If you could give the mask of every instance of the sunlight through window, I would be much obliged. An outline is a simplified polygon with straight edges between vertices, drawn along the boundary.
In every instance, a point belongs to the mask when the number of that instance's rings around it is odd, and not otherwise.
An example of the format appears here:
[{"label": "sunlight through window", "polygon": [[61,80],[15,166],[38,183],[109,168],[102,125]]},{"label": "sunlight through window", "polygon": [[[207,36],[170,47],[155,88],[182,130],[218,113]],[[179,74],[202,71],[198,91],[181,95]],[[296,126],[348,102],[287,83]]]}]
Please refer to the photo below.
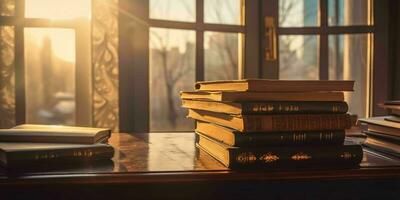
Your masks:
[{"label": "sunlight through window", "polygon": [[56,20],[63,20],[83,18],[84,19],[89,19],[91,14],[91,0],[25,0],[25,17],[30,18],[42,18]]}]

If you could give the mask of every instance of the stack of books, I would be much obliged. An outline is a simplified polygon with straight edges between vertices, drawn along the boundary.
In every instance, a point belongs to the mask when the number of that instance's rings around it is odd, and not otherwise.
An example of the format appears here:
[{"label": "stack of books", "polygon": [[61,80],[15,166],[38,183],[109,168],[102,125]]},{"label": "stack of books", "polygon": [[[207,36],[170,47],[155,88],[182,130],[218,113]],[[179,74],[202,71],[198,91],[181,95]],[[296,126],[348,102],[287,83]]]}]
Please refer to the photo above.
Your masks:
[{"label": "stack of books", "polygon": [[196,120],[196,132],[199,137],[197,145],[228,167],[256,167],[313,165],[322,164],[326,165],[337,164],[343,166],[357,166],[361,161],[363,155],[361,146],[345,142],[345,129],[352,127],[351,116],[347,114],[348,106],[344,99],[344,91],[353,91],[354,81],[290,81],[254,79],[248,80],[201,82],[196,83],[194,92],[181,92],[182,106],[189,109],[188,117]]},{"label": "stack of books", "polygon": [[21,168],[30,168],[39,165],[57,165],[61,163],[86,163],[101,160],[110,160],[114,154],[114,150],[112,146],[107,144],[108,140],[111,135],[110,129],[81,127],[45,125],[38,125],[24,124],[8,129],[0,129],[0,165],[4,168],[8,169]]},{"label": "stack of books", "polygon": [[390,116],[374,117],[366,119],[360,119],[359,121],[362,125],[366,125],[363,127],[363,131],[367,136],[367,138],[363,144],[364,146],[397,158],[400,158],[400,101],[389,101],[380,106],[390,111],[389,112]]}]

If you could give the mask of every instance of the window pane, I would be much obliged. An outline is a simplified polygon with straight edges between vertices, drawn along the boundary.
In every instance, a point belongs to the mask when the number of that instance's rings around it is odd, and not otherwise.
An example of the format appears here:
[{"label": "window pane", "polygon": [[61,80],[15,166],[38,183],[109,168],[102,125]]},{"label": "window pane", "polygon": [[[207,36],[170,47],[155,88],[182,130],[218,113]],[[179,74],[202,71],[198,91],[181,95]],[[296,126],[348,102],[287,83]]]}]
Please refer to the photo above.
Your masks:
[{"label": "window pane", "polygon": [[331,26],[338,26],[361,25],[370,25],[371,23],[370,17],[372,13],[370,13],[371,7],[371,0],[329,0],[328,3],[329,7],[328,12],[328,24]]},{"label": "window pane", "polygon": [[25,0],[25,17],[30,18],[36,18],[59,19],[65,19],[86,18],[90,18],[91,4],[91,0]]},{"label": "window pane", "polygon": [[49,28],[25,28],[24,32],[25,48],[26,104],[26,119],[27,123],[55,124],[60,124],[71,125],[75,124],[75,33],[73,29]]},{"label": "window pane", "polygon": [[329,36],[329,79],[334,80],[355,80],[355,91],[351,93],[345,93],[346,100],[349,104],[350,112],[356,114],[360,117],[366,117],[367,111],[368,85],[368,72],[370,67],[369,56],[369,34],[349,34],[347,35],[333,35]]},{"label": "window pane", "polygon": [[15,13],[15,0],[0,0],[0,16],[13,16]]},{"label": "window pane", "polygon": [[319,36],[295,36],[292,35],[288,36],[279,36],[279,75],[280,79],[296,79],[315,80],[319,79],[319,67],[318,63],[319,58],[318,51],[318,46]]},{"label": "window pane", "polygon": [[318,17],[319,17],[318,11],[319,5],[319,0],[279,0],[279,27],[294,27],[315,26],[319,26],[319,21]]},{"label": "window pane", "polygon": [[150,6],[149,10],[150,14],[150,18],[154,19],[169,20],[178,21],[195,22],[196,17],[195,8],[195,0],[150,0]]},{"label": "window pane", "polygon": [[204,0],[204,19],[205,23],[227,24],[242,25],[244,24],[243,8],[244,4],[243,6],[244,1],[242,0]]},{"label": "window pane", "polygon": [[232,33],[210,32],[206,31],[204,35],[205,73],[205,80],[219,80],[238,79],[238,70],[242,54],[241,56],[240,52],[241,46],[240,40],[242,35],[238,33]]},{"label": "window pane", "polygon": [[150,131],[157,131],[193,130],[193,121],[186,119],[186,111],[181,108],[181,104],[179,92],[183,90],[193,90],[195,79],[195,31],[158,28],[150,28],[150,115]]},{"label": "window pane", "polygon": [[14,49],[15,45],[14,40],[15,36],[14,27],[10,26],[2,26],[0,29],[0,117],[0,128],[9,128],[15,125],[15,86],[14,63],[15,54]]}]

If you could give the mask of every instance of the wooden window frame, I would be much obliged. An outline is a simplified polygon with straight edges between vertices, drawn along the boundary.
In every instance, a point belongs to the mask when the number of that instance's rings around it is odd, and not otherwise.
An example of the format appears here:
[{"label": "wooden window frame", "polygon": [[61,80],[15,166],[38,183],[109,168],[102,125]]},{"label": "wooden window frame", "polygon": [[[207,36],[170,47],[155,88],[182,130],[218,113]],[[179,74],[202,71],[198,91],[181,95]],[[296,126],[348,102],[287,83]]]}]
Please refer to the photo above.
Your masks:
[{"label": "wooden window frame", "polygon": [[[278,20],[274,20],[278,35],[316,35],[320,36],[319,41],[319,80],[329,80],[329,72],[328,54],[329,50],[328,41],[328,35],[351,34],[371,34],[372,40],[371,47],[371,69],[370,86],[369,107],[368,115],[373,116],[385,114],[384,110],[380,108],[377,104],[386,100],[389,96],[389,81],[388,83],[389,60],[388,56],[389,52],[388,29],[388,0],[372,0],[372,21],[371,25],[328,26],[328,0],[319,0],[319,14],[320,25],[315,27],[278,27]],[[273,61],[262,59],[262,78],[279,79],[279,51],[278,54],[278,59]],[[278,19],[279,15],[279,0],[269,0],[263,2],[262,9],[262,13],[263,17],[268,16]],[[263,49],[265,49],[265,38],[263,38]],[[279,45],[275,48],[279,49]]]},{"label": "wooden window frame", "polygon": [[76,57],[75,64],[75,72],[76,76],[75,81],[75,94],[76,108],[75,106],[76,125],[87,126],[92,126],[92,111],[91,85],[90,43],[90,24],[86,24],[85,20],[74,19],[72,20],[54,20],[38,18],[25,18],[25,0],[15,0],[15,12],[14,16],[0,16],[0,26],[13,26],[15,35],[14,39],[15,43],[15,56],[14,60],[15,72],[15,120],[16,124],[22,124],[26,122],[25,69],[25,59],[24,28],[63,28],[75,30],[75,53]]},{"label": "wooden window frame", "polygon": [[149,0],[120,0],[119,5],[120,13],[119,18],[120,42],[119,46],[120,74],[120,87],[119,91],[120,97],[120,130],[123,132],[150,132],[149,121],[150,117],[149,92],[149,31],[150,27],[192,30],[196,32],[196,50],[195,57],[196,63],[195,74],[195,81],[200,81],[204,80],[204,32],[208,31],[244,33],[243,58],[242,69],[239,69],[239,78],[260,78],[260,69],[259,16],[261,0],[244,0],[245,12],[245,21],[244,25],[237,25],[215,24],[204,23],[204,0],[196,0],[196,22],[182,22],[166,20],[152,19],[149,18]]}]

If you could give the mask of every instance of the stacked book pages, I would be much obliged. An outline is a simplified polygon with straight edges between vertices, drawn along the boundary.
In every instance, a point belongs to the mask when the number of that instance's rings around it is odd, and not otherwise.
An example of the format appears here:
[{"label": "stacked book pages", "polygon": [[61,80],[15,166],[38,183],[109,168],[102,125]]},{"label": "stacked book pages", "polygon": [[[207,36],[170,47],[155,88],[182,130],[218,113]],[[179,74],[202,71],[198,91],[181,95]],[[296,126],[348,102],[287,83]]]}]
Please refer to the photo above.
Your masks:
[{"label": "stacked book pages", "polygon": [[365,141],[363,145],[367,147],[394,157],[400,158],[400,101],[389,101],[382,105],[381,106],[389,111],[389,116],[378,117],[374,117],[366,119],[360,119],[359,122],[365,125],[363,132],[367,135],[367,139]]},{"label": "stacked book pages", "polygon": [[20,168],[28,168],[39,165],[56,165],[62,163],[78,163],[102,160],[109,160],[113,157],[114,153],[113,147],[107,144],[108,139],[111,135],[110,129],[81,127],[45,125],[38,125],[24,124],[8,129],[0,129],[0,166],[7,169]]},{"label": "stacked book pages", "polygon": [[196,120],[196,132],[199,137],[197,145],[201,149],[205,151],[228,167],[256,167],[316,165],[324,165],[357,166],[361,161],[363,155],[361,146],[345,142],[345,130],[353,126],[350,117],[347,113],[348,106],[344,99],[344,91],[353,91],[354,81],[288,81],[255,79],[248,80],[201,82],[196,83],[194,92],[181,92],[182,106],[189,109],[188,117]]}]

